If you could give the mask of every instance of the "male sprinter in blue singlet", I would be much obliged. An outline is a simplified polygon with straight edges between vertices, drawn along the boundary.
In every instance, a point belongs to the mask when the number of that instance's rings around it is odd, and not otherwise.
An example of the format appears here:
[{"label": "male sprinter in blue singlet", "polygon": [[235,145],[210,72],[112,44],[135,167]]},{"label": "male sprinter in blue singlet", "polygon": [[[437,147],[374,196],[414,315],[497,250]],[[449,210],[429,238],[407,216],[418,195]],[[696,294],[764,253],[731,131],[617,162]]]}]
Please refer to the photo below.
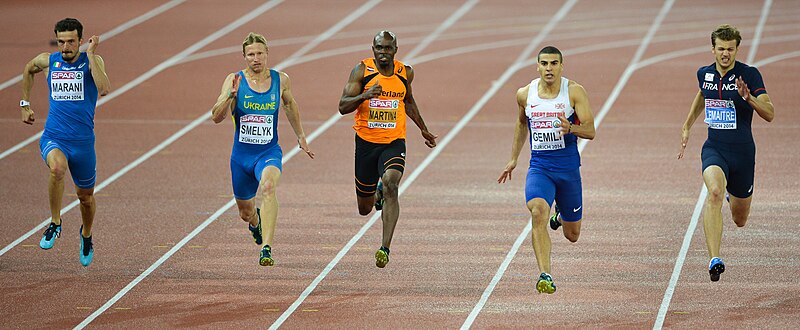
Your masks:
[{"label": "male sprinter in blue singlet", "polygon": [[74,182],[79,200],[82,219],[79,261],[84,266],[88,266],[93,259],[92,228],[96,207],[95,199],[93,194],[96,178],[96,163],[94,125],[94,116],[98,95],[106,95],[109,91],[109,80],[105,71],[103,59],[95,53],[99,43],[99,36],[91,36],[87,52],[80,52],[79,48],[82,41],[82,24],[74,18],[67,18],[56,23],[54,31],[56,36],[59,52],[55,53],[41,53],[26,64],[23,72],[22,97],[20,102],[22,121],[27,124],[33,124],[35,118],[29,100],[35,74],[44,71],[48,72],[49,96],[49,114],[40,142],[41,155],[50,170],[48,188],[52,220],[39,244],[42,249],[53,248],[56,238],[60,237],[62,221],[60,212],[64,187],[64,177],[68,168]]},{"label": "male sprinter in blue singlet", "polygon": [[755,148],[751,127],[753,111],[769,123],[774,119],[774,107],[767,93],[760,73],[757,69],[735,60],[741,40],[741,35],[735,27],[725,24],[720,26],[711,34],[712,52],[715,56],[715,63],[700,68],[697,72],[699,90],[695,97],[682,130],[682,142],[678,158],[682,159],[692,126],[701,113],[705,113],[704,121],[708,126],[708,136],[702,148],[702,174],[708,193],[704,204],[703,217],[704,232],[710,260],[708,266],[711,281],[718,281],[725,267],[720,255],[720,247],[722,235],[722,202],[727,190],[733,220],[739,228],[745,226],[749,215],[754,184]]},{"label": "male sprinter in blue singlet", "polygon": [[510,180],[526,137],[530,134],[531,158],[526,183],[526,201],[533,223],[532,242],[540,273],[536,286],[538,292],[552,294],[557,290],[550,274],[551,270],[550,260],[551,244],[547,226],[551,206],[555,200],[559,207],[553,220],[558,224],[554,229],[563,224],[563,234],[571,243],[579,239],[583,208],[580,169],[580,157],[577,147],[577,138],[592,139],[596,136],[587,93],[580,84],[561,76],[563,68],[563,58],[561,52],[553,46],[547,46],[539,52],[537,69],[541,77],[517,91],[516,97],[519,109],[512,149],[511,158],[498,179],[498,184]]},{"label": "male sprinter in blue singlet", "polygon": [[[300,147],[312,160],[315,154],[309,149],[302,126],[297,104],[293,96],[289,77],[286,73],[273,70],[267,67],[268,46],[265,37],[251,32],[245,39],[242,45],[247,68],[236,73],[229,74],[223,83],[220,95],[212,110],[212,118],[215,123],[221,123],[225,118],[227,113],[231,113],[236,127],[230,162],[234,195],[236,199],[240,217],[249,224],[249,228],[256,244],[263,245],[260,253],[259,264],[263,266],[274,266],[271,249],[277,217],[278,203],[275,193],[282,171],[282,151],[278,143],[277,131],[279,110],[283,108],[296,135]],[[255,207],[255,196],[260,186],[262,201],[260,209]],[[262,232],[261,211],[263,209],[266,222]]]}]

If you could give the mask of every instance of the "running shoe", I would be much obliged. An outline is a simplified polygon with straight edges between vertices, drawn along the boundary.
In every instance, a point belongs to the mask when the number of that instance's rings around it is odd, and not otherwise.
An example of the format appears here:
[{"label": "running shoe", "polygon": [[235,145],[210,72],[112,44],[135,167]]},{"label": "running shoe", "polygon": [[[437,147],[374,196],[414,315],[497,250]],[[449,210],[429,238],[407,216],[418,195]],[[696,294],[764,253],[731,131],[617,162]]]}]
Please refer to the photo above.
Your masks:
[{"label": "running shoe", "polygon": [[79,231],[80,239],[80,259],[79,257],[81,263],[84,267],[88,267],[91,263],[93,258],[93,248],[92,237],[83,237],[82,232],[82,225]]},{"label": "running shoe", "polygon": [[542,293],[553,294],[556,290],[556,286],[553,281],[549,274],[542,272],[539,277],[536,286],[537,292]]},{"label": "running shoe", "polygon": [[383,268],[388,264],[389,260],[389,254],[390,252],[388,248],[382,246],[379,250],[377,250],[375,254],[376,266],[379,268]]},{"label": "running shoe", "polygon": [[725,271],[725,267],[724,263],[720,258],[716,257],[711,259],[709,263],[709,272],[711,281],[714,282],[718,281],[720,278],[720,274],[721,274]]},{"label": "running shoe", "polygon": [[248,222],[248,228],[251,233],[254,240],[256,244],[260,246],[263,242],[262,229],[260,213],[260,209],[258,208],[257,207],[258,222],[257,227],[252,227]]},{"label": "running shoe", "polygon": [[383,189],[382,181],[379,181],[377,185],[377,194],[375,202],[375,210],[378,211],[382,210],[382,209],[384,202],[383,194],[382,187]]},{"label": "running shoe", "polygon": [[272,266],[274,265],[274,261],[271,255],[271,248],[269,245],[265,245],[262,249],[260,253],[259,265],[264,266]]},{"label": "running shoe", "polygon": [[554,211],[551,217],[550,218],[549,223],[552,230],[557,230],[562,224],[558,219],[559,214],[560,216],[560,211],[557,204],[554,204]]},{"label": "running shoe", "polygon": [[60,237],[61,229],[61,225],[57,225],[51,222],[47,229],[46,229],[40,242],[40,247],[43,249],[51,249],[54,245],[56,238]]}]

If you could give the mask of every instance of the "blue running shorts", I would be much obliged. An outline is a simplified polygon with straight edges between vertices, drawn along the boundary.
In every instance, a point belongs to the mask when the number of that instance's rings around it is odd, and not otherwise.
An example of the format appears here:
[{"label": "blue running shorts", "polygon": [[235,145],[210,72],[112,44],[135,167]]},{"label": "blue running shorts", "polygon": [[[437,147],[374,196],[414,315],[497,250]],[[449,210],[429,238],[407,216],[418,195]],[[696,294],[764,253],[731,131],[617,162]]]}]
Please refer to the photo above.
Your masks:
[{"label": "blue running shorts", "polygon": [[526,203],[535,198],[543,198],[551,207],[554,200],[558,205],[561,212],[562,221],[573,222],[578,221],[582,219],[582,186],[580,172],[579,168],[566,172],[558,172],[548,171],[533,167],[530,167],[527,174],[525,191],[526,199]]},{"label": "blue running shorts", "polygon": [[89,189],[94,187],[96,182],[96,163],[95,140],[73,141],[62,140],[50,137],[42,136],[39,145],[42,158],[47,164],[47,156],[52,150],[57,149],[64,153],[67,159],[69,171],[76,187],[83,189]]},{"label": "blue running shorts", "polygon": [[282,159],[283,155],[280,146],[276,144],[268,149],[258,154],[253,155],[241,153],[232,153],[230,162],[234,195],[236,199],[243,200],[248,200],[254,198],[258,189],[263,170],[268,166],[273,166],[282,172]]}]

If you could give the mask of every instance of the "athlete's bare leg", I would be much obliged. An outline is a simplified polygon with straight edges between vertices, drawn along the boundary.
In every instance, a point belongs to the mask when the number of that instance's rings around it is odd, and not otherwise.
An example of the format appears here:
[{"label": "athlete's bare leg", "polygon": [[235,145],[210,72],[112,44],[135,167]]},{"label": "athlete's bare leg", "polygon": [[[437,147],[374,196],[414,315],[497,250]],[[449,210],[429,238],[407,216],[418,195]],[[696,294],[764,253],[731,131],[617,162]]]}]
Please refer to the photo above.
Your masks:
[{"label": "athlete's bare leg", "polygon": [[709,257],[714,258],[720,256],[720,248],[722,233],[722,218],[721,209],[727,183],[724,173],[719,166],[709,166],[703,172],[703,178],[708,192],[704,206],[703,217],[703,225]]},{"label": "athlete's bare leg", "polygon": [[744,227],[746,224],[749,216],[752,198],[752,195],[746,198],[740,198],[730,195],[730,207],[733,220],[738,227]]},{"label": "athlete's bare leg", "polygon": [[550,254],[551,256],[551,242],[548,231],[549,217],[550,207],[544,199],[540,198],[535,198],[526,203],[531,213],[532,221],[532,244],[534,249],[535,255],[540,272],[550,273],[551,269]]},{"label": "athlete's bare leg", "polygon": [[399,216],[399,184],[402,177],[403,173],[394,169],[387,169],[381,179],[383,183],[383,189],[384,203],[382,211],[383,235],[382,243],[384,247],[389,248]]},{"label": "athlete's bare leg", "polygon": [[276,195],[276,189],[281,176],[280,170],[274,166],[267,166],[262,172],[262,177],[260,183],[260,188],[262,197],[261,210],[262,219],[264,222],[262,225],[263,230],[264,242],[267,245],[272,245],[277,219],[278,210],[279,206]]},{"label": "athlete's bare leg", "polygon": [[48,181],[48,187],[49,197],[52,219],[51,221],[57,225],[61,225],[61,209],[64,190],[64,180],[68,165],[66,157],[62,151],[58,149],[52,149],[46,156],[46,162],[50,170],[50,173]]},{"label": "athlete's bare leg", "polygon": [[96,209],[96,201],[94,195],[94,188],[83,189],[78,187],[76,190],[78,197],[80,201],[80,209],[82,217],[82,230],[81,235],[87,238],[92,236],[92,227]]}]

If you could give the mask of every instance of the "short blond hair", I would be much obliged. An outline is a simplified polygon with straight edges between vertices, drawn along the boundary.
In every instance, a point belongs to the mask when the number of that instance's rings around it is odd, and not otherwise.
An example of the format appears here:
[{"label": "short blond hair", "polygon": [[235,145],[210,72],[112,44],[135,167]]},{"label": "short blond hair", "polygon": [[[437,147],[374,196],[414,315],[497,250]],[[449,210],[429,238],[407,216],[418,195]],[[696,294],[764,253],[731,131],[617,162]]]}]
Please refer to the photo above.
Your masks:
[{"label": "short blond hair", "polygon": [[731,25],[727,24],[722,24],[717,27],[715,31],[712,32],[711,37],[712,47],[715,46],[716,39],[723,41],[727,41],[736,40],[736,46],[738,47],[742,39],[740,33],[737,28]]},{"label": "short blond hair", "polygon": [[242,44],[242,50],[244,55],[245,51],[245,47],[251,45],[255,43],[261,43],[264,45],[268,53],[268,47],[266,38],[263,35],[251,32],[250,32],[246,38],[244,40]]}]

